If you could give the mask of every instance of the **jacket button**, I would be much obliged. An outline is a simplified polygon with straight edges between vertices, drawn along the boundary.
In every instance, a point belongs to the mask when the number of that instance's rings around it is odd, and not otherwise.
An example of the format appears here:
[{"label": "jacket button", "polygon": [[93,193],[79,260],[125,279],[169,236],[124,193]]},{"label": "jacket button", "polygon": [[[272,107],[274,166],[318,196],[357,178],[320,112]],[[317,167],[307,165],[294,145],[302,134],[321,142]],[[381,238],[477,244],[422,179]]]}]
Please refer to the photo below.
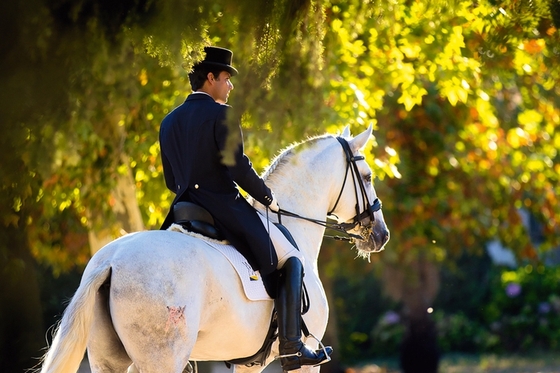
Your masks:
[{"label": "jacket button", "polygon": [[195,189],[198,189],[199,187],[198,183],[197,185],[196,183],[194,186]]}]

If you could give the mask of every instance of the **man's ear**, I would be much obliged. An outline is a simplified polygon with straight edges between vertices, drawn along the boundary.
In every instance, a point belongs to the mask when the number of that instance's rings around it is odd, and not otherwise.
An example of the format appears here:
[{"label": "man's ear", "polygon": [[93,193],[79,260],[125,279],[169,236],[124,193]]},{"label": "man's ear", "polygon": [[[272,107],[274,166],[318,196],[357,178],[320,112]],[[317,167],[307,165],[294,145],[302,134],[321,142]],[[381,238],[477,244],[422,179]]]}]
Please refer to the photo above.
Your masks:
[{"label": "man's ear", "polygon": [[210,71],[207,75],[207,80],[212,83],[215,79],[215,77],[213,73],[211,72]]}]

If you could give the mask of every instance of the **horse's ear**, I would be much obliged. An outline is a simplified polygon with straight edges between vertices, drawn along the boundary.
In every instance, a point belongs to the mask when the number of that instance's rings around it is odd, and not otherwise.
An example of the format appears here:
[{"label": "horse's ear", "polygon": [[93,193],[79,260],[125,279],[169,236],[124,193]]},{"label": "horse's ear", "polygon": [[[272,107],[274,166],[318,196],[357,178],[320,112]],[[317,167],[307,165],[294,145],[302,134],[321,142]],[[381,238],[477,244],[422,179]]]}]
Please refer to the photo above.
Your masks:
[{"label": "horse's ear", "polygon": [[351,136],[350,132],[350,128],[349,125],[346,125],[341,136],[342,137],[349,137]]},{"label": "horse's ear", "polygon": [[371,136],[373,127],[371,123],[370,125],[367,130],[366,130],[349,141],[349,143],[353,152],[355,152],[362,149],[367,143]]}]

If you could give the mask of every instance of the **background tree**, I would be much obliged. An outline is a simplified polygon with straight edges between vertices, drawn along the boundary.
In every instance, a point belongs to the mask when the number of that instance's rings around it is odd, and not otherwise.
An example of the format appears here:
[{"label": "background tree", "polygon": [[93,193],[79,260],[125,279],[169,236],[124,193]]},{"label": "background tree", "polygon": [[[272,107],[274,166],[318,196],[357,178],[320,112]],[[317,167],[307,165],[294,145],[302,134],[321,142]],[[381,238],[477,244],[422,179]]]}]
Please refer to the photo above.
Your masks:
[{"label": "background tree", "polygon": [[[497,237],[521,257],[535,259],[544,250],[558,244],[558,156],[554,145],[558,138],[558,33],[548,10],[558,5],[553,2],[456,2],[448,5],[410,1],[403,4],[393,3],[387,7],[369,7],[358,2],[333,2],[329,12],[330,27],[325,39],[325,49],[340,63],[332,65],[334,82],[340,93],[332,96],[337,113],[344,112],[359,123],[373,118],[377,120],[379,148],[386,154],[377,154],[376,163],[383,175],[396,176],[377,188],[386,201],[399,201],[383,205],[393,232],[390,249],[375,258],[380,264],[386,292],[403,304],[409,332],[425,339],[414,348],[424,357],[431,356],[423,350],[427,340],[434,342],[433,329],[427,311],[432,305],[438,289],[438,263],[455,260],[461,252],[482,253],[486,242]],[[531,212],[543,225],[544,240],[538,248],[531,241],[518,212],[522,208]],[[398,162],[398,174],[391,166]]]}]

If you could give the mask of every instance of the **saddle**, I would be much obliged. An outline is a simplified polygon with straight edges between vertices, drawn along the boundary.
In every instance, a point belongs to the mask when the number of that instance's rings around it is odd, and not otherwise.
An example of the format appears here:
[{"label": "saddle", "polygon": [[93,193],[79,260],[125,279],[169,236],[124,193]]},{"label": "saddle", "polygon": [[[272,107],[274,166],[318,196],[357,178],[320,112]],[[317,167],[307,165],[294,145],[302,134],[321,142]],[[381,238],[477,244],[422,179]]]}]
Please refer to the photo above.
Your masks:
[{"label": "saddle", "polygon": [[174,205],[173,210],[174,222],[182,226],[186,230],[217,240],[224,240],[221,234],[214,225],[214,219],[208,211],[202,207],[194,203],[185,201],[181,201]]},{"label": "saddle", "polygon": [[[181,225],[185,230],[203,235],[210,238],[218,240],[223,240],[222,235],[214,225],[214,220],[209,212],[204,208],[192,202],[181,201],[175,204],[173,208],[174,223]],[[286,227],[279,223],[274,223],[275,225],[283,234],[293,246],[299,249],[291,234]]]}]

